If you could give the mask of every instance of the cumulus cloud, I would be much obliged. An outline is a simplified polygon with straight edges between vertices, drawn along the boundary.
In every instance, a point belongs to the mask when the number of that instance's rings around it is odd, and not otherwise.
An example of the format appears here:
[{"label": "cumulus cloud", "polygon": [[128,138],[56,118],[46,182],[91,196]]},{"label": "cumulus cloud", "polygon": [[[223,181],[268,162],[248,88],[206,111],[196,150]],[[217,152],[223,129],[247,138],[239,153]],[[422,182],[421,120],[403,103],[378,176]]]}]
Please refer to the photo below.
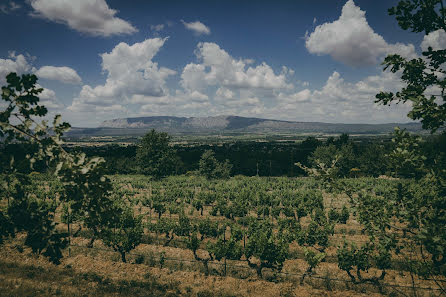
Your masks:
[{"label": "cumulus cloud", "polygon": [[121,42],[109,53],[102,54],[102,70],[107,73],[107,78],[105,84],[94,87],[88,85],[84,85],[78,97],[74,98],[72,104],[68,109],[72,111],[89,112],[95,112],[99,110],[105,111],[110,108],[113,111],[119,110],[118,106],[122,106],[121,110],[125,110],[123,105],[135,96],[156,97],[162,97],[168,95],[168,90],[166,86],[166,81],[167,77],[176,73],[175,71],[164,67],[159,67],[157,63],[152,61],[153,58],[164,44],[168,38],[153,38],[131,45]]},{"label": "cumulus cloud", "polygon": [[407,113],[410,107],[410,103],[388,106],[381,106],[374,103],[375,95],[381,91],[395,91],[403,86],[398,74],[386,72],[379,75],[369,76],[355,83],[345,81],[339,73],[335,71],[327,80],[322,88],[314,90],[307,89],[294,93],[289,94],[284,92],[278,93],[276,97],[277,105],[268,111],[265,115],[272,118],[276,114],[280,114],[285,118],[292,120],[305,121],[313,121],[355,123],[373,123],[408,122]]},{"label": "cumulus cloud", "polygon": [[39,78],[43,78],[51,80],[56,80],[64,83],[71,84],[79,84],[83,81],[82,80],[75,70],[69,67],[64,66],[62,67],[48,66],[44,66],[37,70],[36,74]]},{"label": "cumulus cloud", "polygon": [[38,84],[36,84],[37,89],[38,88],[43,88],[43,91],[39,94],[40,104],[44,105],[49,111],[55,110],[59,110],[65,106],[58,100],[58,99],[55,92],[51,89],[45,88]]},{"label": "cumulus cloud", "polygon": [[171,94],[161,97],[135,95],[130,102],[142,105],[138,109],[138,116],[147,115],[164,115],[187,116],[187,117],[200,115],[202,116],[206,116],[210,114],[213,107],[207,95],[196,91],[190,93],[179,90],[177,90]]},{"label": "cumulus cloud", "polygon": [[192,22],[186,22],[183,20],[181,20],[181,21],[187,29],[193,31],[195,34],[200,35],[209,35],[211,32],[209,28],[209,27],[198,21]]},{"label": "cumulus cloud", "polygon": [[303,102],[309,102],[311,98],[312,93],[309,89],[305,89],[303,90],[295,93],[289,94],[280,93],[277,95],[277,99],[282,103],[297,104]]},{"label": "cumulus cloud", "polygon": [[446,49],[446,34],[444,30],[443,29],[439,29],[439,30],[432,32],[427,35],[425,35],[421,44],[421,48],[423,51],[427,51],[430,46],[434,50],[441,50]]},{"label": "cumulus cloud", "polygon": [[[214,98],[215,103],[223,106],[220,108],[234,108],[238,109],[238,113],[242,109],[246,108],[248,106],[256,106],[258,107],[263,106],[260,99],[252,92],[242,92],[238,95],[229,89],[221,87],[216,91]],[[228,110],[225,110],[224,113],[228,113]]]},{"label": "cumulus cloud", "polygon": [[261,115],[266,109],[265,102],[274,97],[274,92],[279,91],[288,91],[293,89],[294,85],[287,80],[294,74],[294,70],[284,66],[276,73],[265,61],[256,65],[254,60],[247,58],[234,58],[227,52],[214,43],[198,43],[195,53],[199,63],[190,63],[185,66],[182,72],[180,83],[186,93],[192,93],[196,91],[203,93],[210,94],[208,114],[217,115],[226,114],[245,115],[243,116]]},{"label": "cumulus cloud", "polygon": [[306,36],[306,47],[310,53],[321,55],[329,55],[335,60],[351,66],[367,66],[377,64],[381,58],[388,54],[399,54],[408,58],[412,58],[416,56],[415,49],[412,44],[401,44],[403,43],[390,44],[385,41],[383,37],[373,31],[369,25],[365,16],[365,12],[355,5],[354,0],[348,0],[343,8],[341,16],[334,22],[318,25],[312,33]]},{"label": "cumulus cloud", "polygon": [[201,62],[200,64],[191,63],[186,65],[183,70],[181,77],[181,83],[184,88],[190,90],[201,90],[209,86],[220,86],[232,88],[252,88],[267,89],[292,88],[291,84],[287,83],[287,71],[283,71],[279,74],[275,74],[272,68],[264,62],[255,67],[249,66],[250,60],[236,59],[232,57],[224,50],[214,43],[206,43],[198,43],[196,55]]},{"label": "cumulus cloud", "polygon": [[77,31],[96,36],[108,36],[120,34],[131,34],[139,31],[128,22],[120,18],[116,17],[117,10],[111,9],[108,5],[105,0],[81,0],[71,1],[49,0],[30,0],[30,4],[34,10],[32,15],[46,19],[55,22],[64,24]]},{"label": "cumulus cloud", "polygon": [[30,64],[25,56],[21,54],[16,55],[16,52],[10,52],[7,59],[0,59],[0,85],[3,86],[6,82],[6,75],[11,72],[15,72],[20,75],[25,73],[34,72],[35,68]]}]

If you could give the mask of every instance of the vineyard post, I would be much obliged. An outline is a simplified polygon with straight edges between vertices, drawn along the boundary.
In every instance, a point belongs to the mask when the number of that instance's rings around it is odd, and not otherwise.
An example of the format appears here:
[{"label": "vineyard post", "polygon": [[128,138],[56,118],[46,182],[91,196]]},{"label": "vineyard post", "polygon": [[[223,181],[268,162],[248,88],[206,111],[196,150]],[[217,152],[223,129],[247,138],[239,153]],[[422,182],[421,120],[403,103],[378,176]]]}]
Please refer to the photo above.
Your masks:
[{"label": "vineyard post", "polygon": [[245,219],[243,219],[243,248],[247,247],[246,246],[246,232],[245,223]]},{"label": "vineyard post", "polygon": [[68,204],[68,220],[67,224],[68,232],[69,236],[68,234],[68,256],[71,257],[71,236],[70,219],[71,221],[70,212],[70,207]]},{"label": "vineyard post", "polygon": [[[7,207],[9,210],[10,204],[10,196],[7,192]],[[6,185],[8,190],[10,187],[9,183],[10,184],[9,180],[10,180],[8,175],[6,175],[6,181],[7,179]]]},{"label": "vineyard post", "polygon": [[[224,261],[224,274],[226,277],[227,269],[226,256],[225,254]],[[226,229],[226,225],[224,228],[223,235],[223,240],[226,247],[226,235],[225,237]]]}]

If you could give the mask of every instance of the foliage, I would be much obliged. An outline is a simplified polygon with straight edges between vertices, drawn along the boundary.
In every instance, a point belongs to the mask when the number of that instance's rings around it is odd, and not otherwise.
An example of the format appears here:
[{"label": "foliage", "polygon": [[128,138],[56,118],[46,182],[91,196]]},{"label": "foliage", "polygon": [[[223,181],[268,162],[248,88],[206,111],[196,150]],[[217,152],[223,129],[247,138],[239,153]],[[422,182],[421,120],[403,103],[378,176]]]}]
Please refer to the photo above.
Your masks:
[{"label": "foliage", "polygon": [[126,254],[135,248],[141,243],[143,232],[141,217],[136,217],[133,213],[132,209],[122,205],[114,205],[113,218],[106,223],[108,223],[103,229],[100,236],[104,243],[106,245],[112,248],[116,251],[120,253],[122,262],[126,263]]},{"label": "foliage", "polygon": [[[270,268],[274,270],[281,271],[284,263],[288,255],[288,242],[283,234],[274,234],[272,226],[266,222],[253,222],[249,230],[247,238],[247,243],[245,249],[245,256],[249,266],[255,269],[259,277],[262,277],[262,272],[263,268]],[[252,258],[258,259],[259,263],[252,262]]]},{"label": "foliage", "polygon": [[216,178],[228,178],[230,175],[232,166],[227,159],[225,162],[219,162],[215,157],[215,153],[210,150],[206,150],[203,154],[199,162],[199,173],[209,179]]},{"label": "foliage", "polygon": [[392,151],[387,155],[389,166],[392,174],[398,177],[418,177],[422,176],[425,170],[424,167],[424,162],[427,158],[422,154],[420,154],[421,137],[411,135],[407,132],[396,127],[394,134],[394,138],[392,140],[394,147]]},{"label": "foliage", "polygon": [[313,249],[304,248],[304,258],[307,263],[308,263],[308,267],[304,274],[302,275],[301,280],[301,284],[303,284],[304,280],[307,275],[311,275],[313,271],[325,258],[326,254],[312,250]]},{"label": "foliage", "polygon": [[367,143],[364,147],[362,151],[358,154],[358,158],[357,163],[360,169],[361,175],[376,177],[386,174],[388,166],[387,162],[386,153],[388,151],[388,147],[384,144],[377,141],[375,142]]},{"label": "foliage", "polygon": [[350,216],[350,213],[346,205],[344,205],[339,216],[338,221],[338,222],[342,224],[346,224]]},{"label": "foliage", "polygon": [[[0,112],[1,164],[0,168],[1,188],[1,198],[8,201],[6,209],[0,209],[0,217],[3,222],[0,234],[2,242],[6,236],[13,236],[20,232],[26,233],[25,245],[30,246],[34,252],[46,255],[53,263],[59,263],[62,256],[62,249],[67,246],[67,234],[56,230],[55,211],[62,202],[72,205],[74,210],[84,215],[84,220],[88,226],[100,226],[99,218],[108,212],[108,192],[110,188],[110,182],[102,176],[101,159],[87,159],[84,154],[69,154],[62,146],[62,135],[71,125],[62,121],[59,115],[55,116],[51,129],[45,120],[38,122],[37,118],[46,116],[48,110],[40,104],[38,95],[44,90],[37,87],[37,76],[26,74],[19,76],[14,73],[9,73],[6,78],[7,86],[2,87],[2,100],[6,102],[5,109]],[[53,191],[33,193],[29,172],[33,170],[38,163],[40,170],[47,170],[53,166],[57,169],[53,171],[62,184],[57,193]],[[13,147],[33,148],[26,151],[25,158],[17,162]]]},{"label": "foliage", "polygon": [[[359,248],[354,243],[348,244],[346,241],[343,246],[337,250],[338,262],[338,267],[342,270],[344,270],[355,284],[368,282],[376,284],[382,293],[382,286],[380,282],[383,280],[386,274],[386,269],[390,267],[390,254],[387,252],[386,247],[380,247],[377,253],[374,243],[367,243]],[[369,270],[376,261],[378,269],[382,269],[380,276],[364,277],[362,273]],[[352,271],[357,272],[354,275]]]},{"label": "foliage", "polygon": [[60,194],[60,201],[68,204],[70,208],[71,216],[79,218],[86,227],[93,231],[93,236],[89,246],[92,246],[95,238],[99,237],[100,229],[102,225],[106,225],[111,218],[112,214],[112,202],[110,195],[112,189],[110,181],[104,174],[104,160],[98,157],[90,159],[86,158],[85,154],[81,153],[71,157],[70,163],[59,163],[57,167],[56,174],[60,175],[60,181],[64,184],[64,189]]},{"label": "foliage", "polygon": [[140,173],[151,176],[157,179],[164,177],[175,172],[175,164],[176,160],[175,156],[175,152],[169,144],[170,140],[170,136],[164,132],[157,132],[153,129],[142,138],[136,151],[136,159],[139,165],[139,169]]},{"label": "foliage", "polygon": [[213,256],[217,260],[221,260],[222,258],[234,260],[240,260],[243,253],[242,248],[238,242],[240,241],[241,237],[236,226],[232,226],[230,229],[230,234],[227,238],[226,234],[226,227],[225,225],[220,233],[222,234],[215,243],[209,242],[207,248],[207,249]]},{"label": "foliage", "polygon": [[[24,75],[20,77],[13,73],[9,73],[6,78],[8,86],[2,87],[2,98],[6,104],[5,109],[0,112],[0,137],[2,141],[0,148],[5,159],[9,158],[7,166],[0,166],[0,174],[3,180],[2,187],[2,198],[8,198],[7,210],[0,209],[1,216],[6,228],[1,232],[2,238],[6,235],[14,235],[18,232],[26,232],[25,244],[31,247],[34,252],[43,254],[49,257],[52,262],[58,263],[61,256],[61,251],[66,245],[66,234],[58,232],[55,227],[54,219],[54,212],[57,206],[56,197],[47,197],[41,200],[32,198],[27,187],[31,183],[26,173],[33,169],[34,164],[42,159],[46,162],[53,161],[60,155],[59,143],[61,134],[70,126],[66,123],[59,123],[60,118],[56,117],[53,123],[55,136],[51,136],[47,133],[48,127],[46,122],[38,123],[34,120],[35,116],[40,117],[45,116],[47,112],[46,108],[38,104],[39,100],[38,95],[44,90],[36,87],[37,77],[33,75]],[[13,154],[9,154],[11,146],[20,143],[34,146],[35,150],[30,150],[23,160],[16,167],[16,161]]]},{"label": "foliage", "polygon": [[[444,93],[446,85],[445,71],[443,67],[446,60],[446,49],[435,50],[430,48],[423,53],[424,59],[420,58],[408,60],[398,55],[390,55],[386,57],[384,63],[385,69],[389,68],[393,72],[402,72],[401,79],[408,85],[395,94],[388,92],[381,92],[376,97],[376,102],[384,104],[389,104],[394,101],[401,102],[411,101],[413,109],[409,112],[408,117],[415,120],[420,120],[424,128],[433,132],[444,125],[446,118],[446,105]],[[399,2],[397,6],[389,9],[389,15],[395,15],[401,28],[405,30],[409,29],[413,32],[425,32],[426,35],[437,30],[446,30],[445,11],[442,0],[427,1],[411,0],[404,0]]]},{"label": "foliage", "polygon": [[[410,136],[406,132],[396,131],[395,137],[396,149],[390,156],[395,162],[407,167],[417,181],[408,185],[400,183],[397,189],[395,215],[405,226],[403,230],[420,250],[423,256],[420,265],[423,269],[415,272],[423,276],[432,275],[446,275],[446,257],[444,248],[446,244],[446,235],[440,229],[446,224],[446,172],[442,163],[426,162],[428,159],[439,160],[439,151],[432,151],[433,157],[426,157],[420,148],[421,140]],[[376,95],[376,102],[387,105],[393,102],[412,102],[412,108],[407,117],[415,120],[420,120],[424,128],[433,133],[439,129],[444,128],[446,119],[446,104],[445,96],[446,80],[444,67],[446,60],[446,50],[429,48],[423,52],[423,58],[408,60],[398,55],[388,55],[383,63],[385,70],[401,73],[401,78],[406,86],[400,91],[395,94],[388,92],[382,92]],[[405,30],[409,29],[413,32],[424,32],[426,35],[433,31],[446,29],[446,11],[442,0],[425,1],[413,0],[400,0],[397,6],[389,9],[389,14],[395,16],[401,28]],[[443,286],[438,283],[442,293],[446,292]],[[397,175],[402,168],[395,167]],[[420,170],[424,174],[417,174]]]}]

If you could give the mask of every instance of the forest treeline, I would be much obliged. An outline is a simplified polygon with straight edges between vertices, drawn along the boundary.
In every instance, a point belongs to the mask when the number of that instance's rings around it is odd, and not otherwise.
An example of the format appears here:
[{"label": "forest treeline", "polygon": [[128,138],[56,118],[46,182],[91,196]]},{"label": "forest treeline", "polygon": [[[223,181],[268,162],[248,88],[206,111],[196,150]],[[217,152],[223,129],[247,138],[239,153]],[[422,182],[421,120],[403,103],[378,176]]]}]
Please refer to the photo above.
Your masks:
[{"label": "forest treeline", "polygon": [[[260,176],[306,176],[306,172],[294,164],[298,162],[306,166],[313,166],[316,159],[328,165],[335,156],[339,156],[337,176],[342,177],[349,177],[362,176],[377,177],[381,175],[388,175],[394,171],[396,164],[389,156],[395,148],[395,143],[386,138],[370,138],[357,141],[344,134],[338,137],[330,137],[323,141],[313,137],[308,137],[300,143],[292,142],[238,142],[219,145],[201,145],[191,146],[177,145],[173,146],[175,162],[167,171],[166,175],[177,175],[195,171],[199,169],[199,162],[204,152],[210,150],[214,152],[216,159],[221,161],[228,160],[232,166],[231,175]],[[99,156],[105,159],[108,174],[135,174],[144,171],[137,159],[137,145],[127,146],[111,145],[91,147],[78,147],[70,149],[82,151],[88,156]],[[421,149],[429,156],[435,155],[435,153],[446,152],[446,138],[444,134],[428,136],[424,141]],[[409,166],[397,174],[402,177],[413,177],[415,173]]]}]

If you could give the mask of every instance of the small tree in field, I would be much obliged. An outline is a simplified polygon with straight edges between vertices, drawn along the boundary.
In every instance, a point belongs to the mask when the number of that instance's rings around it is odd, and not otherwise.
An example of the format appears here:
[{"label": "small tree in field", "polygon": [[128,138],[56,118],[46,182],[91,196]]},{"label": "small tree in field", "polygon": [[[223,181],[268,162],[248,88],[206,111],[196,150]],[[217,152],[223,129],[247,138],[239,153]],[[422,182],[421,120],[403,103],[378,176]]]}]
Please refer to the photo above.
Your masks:
[{"label": "small tree in field", "polygon": [[140,173],[151,176],[157,179],[167,176],[175,172],[176,167],[175,162],[176,158],[174,149],[169,146],[170,136],[164,132],[157,132],[153,129],[143,137],[140,142],[136,154],[136,158],[139,165],[139,169]]},{"label": "small tree in field", "polygon": [[127,261],[126,256],[129,252],[137,247],[141,243],[143,232],[143,225],[140,217],[135,217],[132,208],[121,205],[115,207],[113,219],[109,220],[108,225],[102,230],[101,235],[104,244],[114,249],[115,251],[120,253],[122,262],[126,263]]},{"label": "small tree in field", "polygon": [[[248,264],[251,268],[255,269],[259,278],[262,278],[262,272],[264,268],[269,268],[275,271],[281,271],[284,263],[288,256],[289,243],[286,237],[282,234],[274,234],[272,226],[267,222],[253,222],[253,223],[248,230],[247,242],[244,251],[245,257]],[[257,259],[258,263],[253,262],[253,258]]]}]

